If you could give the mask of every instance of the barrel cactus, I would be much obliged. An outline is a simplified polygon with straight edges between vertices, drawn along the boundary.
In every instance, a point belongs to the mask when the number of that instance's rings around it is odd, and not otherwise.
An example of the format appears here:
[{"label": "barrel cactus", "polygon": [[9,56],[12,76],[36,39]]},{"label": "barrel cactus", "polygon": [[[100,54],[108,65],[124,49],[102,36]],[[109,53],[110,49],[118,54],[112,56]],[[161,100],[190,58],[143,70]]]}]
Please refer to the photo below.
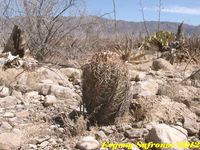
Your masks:
[{"label": "barrel cactus", "polygon": [[115,122],[119,117],[123,115],[126,110],[128,110],[129,104],[129,98],[130,94],[129,93],[130,85],[128,75],[128,71],[125,63],[118,54],[110,52],[101,52],[93,55],[93,56],[90,62],[82,67],[83,72],[82,77],[83,103],[86,108],[90,121],[100,124],[110,124]]}]

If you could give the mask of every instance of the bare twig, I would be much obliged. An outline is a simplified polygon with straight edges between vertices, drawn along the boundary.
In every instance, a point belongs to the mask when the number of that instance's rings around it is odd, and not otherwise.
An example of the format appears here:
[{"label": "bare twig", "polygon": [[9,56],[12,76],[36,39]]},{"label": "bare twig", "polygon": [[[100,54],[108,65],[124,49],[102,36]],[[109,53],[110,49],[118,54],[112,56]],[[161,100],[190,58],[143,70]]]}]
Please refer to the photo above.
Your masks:
[{"label": "bare twig", "polygon": [[158,31],[160,31],[160,25],[161,11],[161,7],[162,5],[161,4],[162,0],[159,0],[158,11]]},{"label": "bare twig", "polygon": [[143,22],[147,35],[148,36],[149,36],[149,32],[147,26],[144,13],[144,9],[142,0],[140,0],[141,13],[142,13]]},{"label": "bare twig", "polygon": [[113,0],[113,6],[114,20],[114,26],[115,32],[116,34],[117,26],[116,13],[116,7],[115,0]]}]

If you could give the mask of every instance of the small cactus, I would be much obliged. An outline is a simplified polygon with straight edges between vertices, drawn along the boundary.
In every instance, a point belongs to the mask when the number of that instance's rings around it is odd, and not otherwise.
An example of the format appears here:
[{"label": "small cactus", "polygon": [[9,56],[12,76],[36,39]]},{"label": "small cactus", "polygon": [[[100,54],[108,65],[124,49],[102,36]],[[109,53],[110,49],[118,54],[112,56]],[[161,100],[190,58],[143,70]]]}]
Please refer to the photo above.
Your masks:
[{"label": "small cactus", "polygon": [[83,66],[82,84],[83,96],[83,104],[85,105],[90,121],[96,122],[102,124],[110,124],[115,122],[117,117],[122,116],[127,109],[129,105],[129,92],[130,87],[128,75],[128,71],[125,63],[118,54],[110,52],[101,52],[97,53],[92,57],[91,62]]}]

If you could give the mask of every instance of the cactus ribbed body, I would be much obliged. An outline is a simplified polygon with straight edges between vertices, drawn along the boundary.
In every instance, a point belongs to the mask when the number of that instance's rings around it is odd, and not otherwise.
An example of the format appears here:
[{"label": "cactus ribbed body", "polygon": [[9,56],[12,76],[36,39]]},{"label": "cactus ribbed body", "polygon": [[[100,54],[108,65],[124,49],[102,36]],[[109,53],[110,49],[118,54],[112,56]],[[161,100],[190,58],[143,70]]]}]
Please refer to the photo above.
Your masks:
[{"label": "cactus ribbed body", "polygon": [[120,116],[124,113],[127,108],[129,104],[129,90],[130,86],[129,84],[128,73],[126,65],[121,58],[117,54],[113,53],[107,53],[98,53],[94,55],[90,63],[86,64],[83,68],[82,82],[83,98],[83,102],[85,106],[90,118],[94,121],[98,123],[108,124],[114,122],[116,118]]}]

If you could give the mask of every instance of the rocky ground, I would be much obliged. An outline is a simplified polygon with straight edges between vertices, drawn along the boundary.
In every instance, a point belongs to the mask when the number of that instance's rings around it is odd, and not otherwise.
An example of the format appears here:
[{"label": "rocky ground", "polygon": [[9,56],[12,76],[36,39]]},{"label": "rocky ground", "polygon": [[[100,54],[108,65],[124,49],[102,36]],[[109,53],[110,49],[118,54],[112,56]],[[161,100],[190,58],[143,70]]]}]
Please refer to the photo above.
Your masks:
[{"label": "rocky ground", "polygon": [[[73,68],[63,68],[49,64],[37,65],[34,69],[26,70],[19,68],[9,68],[5,70],[1,70],[0,79],[0,150],[56,150],[69,150],[73,149],[90,150],[100,149],[102,142],[107,141],[114,143],[118,142],[123,143],[151,142],[164,143],[170,143],[186,141],[199,141],[200,135],[199,124],[200,126],[200,72],[191,78],[187,78],[195,71],[199,69],[199,65],[191,65],[184,71],[186,64],[175,64],[173,66],[163,59],[158,59],[156,61],[138,65],[128,64],[133,97],[131,100],[130,113],[125,115],[118,124],[105,126],[92,126],[88,127],[87,120],[82,116],[77,117],[76,113],[80,113],[81,99],[81,69]],[[134,150],[139,149],[134,146]],[[106,148],[101,148],[101,150],[106,150]]]}]

